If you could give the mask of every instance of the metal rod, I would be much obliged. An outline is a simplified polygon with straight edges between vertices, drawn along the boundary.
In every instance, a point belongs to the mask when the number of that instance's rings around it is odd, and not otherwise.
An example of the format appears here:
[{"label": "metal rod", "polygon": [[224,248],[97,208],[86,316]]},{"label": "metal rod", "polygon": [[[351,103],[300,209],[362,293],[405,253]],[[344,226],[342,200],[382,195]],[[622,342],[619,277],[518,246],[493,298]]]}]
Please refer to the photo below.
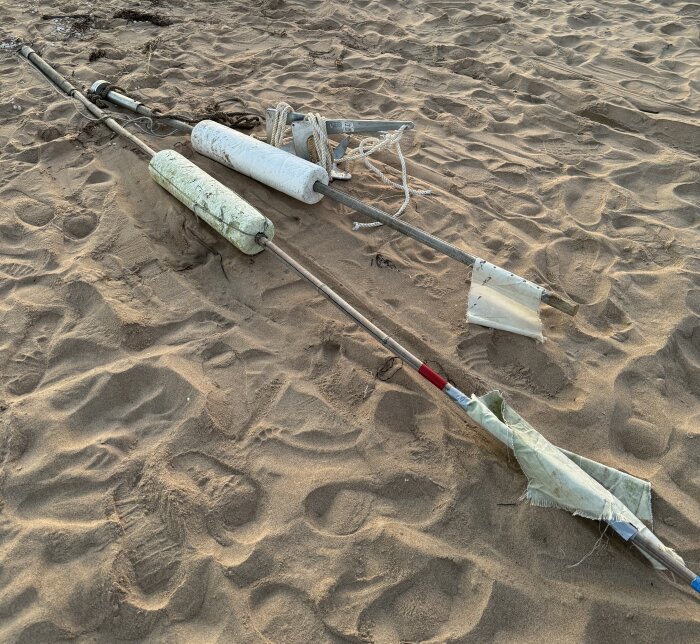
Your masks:
[{"label": "metal rod", "polygon": [[636,546],[641,550],[650,555],[669,570],[691,585],[700,593],[700,588],[696,587],[700,582],[697,575],[683,564],[666,552],[660,549],[657,544],[647,538],[647,534],[638,531],[630,540]]},{"label": "metal rod", "polygon": [[[317,181],[313,186],[314,191],[324,195],[396,230],[427,246],[444,254],[466,265],[470,266],[474,264],[477,258],[453,245],[418,228],[388,214],[334,188]],[[567,314],[573,316],[578,311],[579,305],[567,301],[549,290],[545,290],[541,298],[542,302]]]},{"label": "metal rod", "polygon": [[104,80],[97,80],[91,87],[91,91],[99,95],[106,100],[116,105],[150,118],[157,118],[159,122],[180,131],[191,133],[193,129],[193,126],[178,119],[161,116],[155,111],[147,107],[142,103],[135,100],[115,90],[109,89],[109,83]]},{"label": "metal rod", "polygon": [[478,258],[453,245],[414,226],[392,216],[349,195],[317,180],[313,186],[314,191],[329,197],[339,203],[345,205],[422,243],[466,265],[473,265]]},{"label": "metal rod", "polygon": [[[398,130],[402,127],[409,129],[413,129],[416,125],[411,121],[381,120],[355,119],[326,119],[327,134],[367,133]],[[286,124],[291,125],[292,123],[304,121],[307,115],[305,113],[293,112],[289,112],[286,116]],[[270,115],[275,113],[275,109],[269,108],[266,111],[269,120]]]},{"label": "metal rod", "polygon": [[155,155],[155,151],[132,134],[90,101],[85,95],[76,88],[45,61],[29,46],[22,46],[20,53],[25,58],[47,78],[68,96],[77,100],[91,113],[117,134],[127,139],[144,153],[151,157]]}]

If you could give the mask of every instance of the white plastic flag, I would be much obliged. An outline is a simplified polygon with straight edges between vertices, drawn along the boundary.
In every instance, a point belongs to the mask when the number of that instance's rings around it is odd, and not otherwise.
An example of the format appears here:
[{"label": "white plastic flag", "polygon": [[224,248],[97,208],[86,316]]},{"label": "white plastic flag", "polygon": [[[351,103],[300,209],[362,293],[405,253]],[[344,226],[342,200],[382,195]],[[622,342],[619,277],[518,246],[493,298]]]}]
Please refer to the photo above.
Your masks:
[{"label": "white plastic flag", "polygon": [[[651,486],[648,482],[608,466],[556,447],[548,441],[507,404],[498,391],[492,391],[480,397],[468,397],[452,386],[446,393],[478,424],[510,448],[529,482],[524,497],[535,506],[559,508],[590,519],[606,521],[617,531],[616,523],[628,524],[631,529],[643,532],[656,547],[684,566],[683,558],[659,541],[642,521],[652,522]],[[662,564],[642,551],[656,569],[665,569]]]},{"label": "white plastic flag", "polygon": [[467,310],[467,322],[511,332],[531,337],[543,342],[542,325],[539,313],[539,306],[545,289],[527,280],[477,257],[473,270]]}]

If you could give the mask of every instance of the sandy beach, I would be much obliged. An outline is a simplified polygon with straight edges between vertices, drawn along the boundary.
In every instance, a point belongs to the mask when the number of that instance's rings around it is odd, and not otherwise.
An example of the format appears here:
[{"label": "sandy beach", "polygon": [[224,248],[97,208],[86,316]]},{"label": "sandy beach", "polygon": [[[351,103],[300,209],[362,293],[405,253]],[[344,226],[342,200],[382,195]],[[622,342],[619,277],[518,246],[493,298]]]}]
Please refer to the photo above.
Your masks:
[{"label": "sandy beach", "polygon": [[[0,1],[0,638],[4,642],[379,642],[697,642],[700,629],[700,602],[690,589],[655,571],[640,554],[594,521],[519,501],[527,483],[514,458],[416,375],[382,348],[268,252],[243,256],[149,178],[146,159],[63,95],[15,53],[18,43],[30,44],[79,88],[105,78],[153,108],[195,114],[214,103],[259,114],[281,102],[329,117],[412,120],[416,126],[401,141],[413,185],[434,193],[413,198],[403,219],[580,304],[575,318],[543,306],[544,342],[465,322],[470,269],[387,228],[353,231],[352,222],[369,220],[327,199],[309,207],[194,153],[182,133],[157,138],[127,126],[156,149],[173,148],[240,194],[275,223],[277,243],[466,393],[499,390],[552,443],[652,482],[655,533],[698,571],[700,560],[700,4],[682,1],[354,1]],[[384,185],[357,161],[343,190],[391,213],[402,203],[402,192]]]}]

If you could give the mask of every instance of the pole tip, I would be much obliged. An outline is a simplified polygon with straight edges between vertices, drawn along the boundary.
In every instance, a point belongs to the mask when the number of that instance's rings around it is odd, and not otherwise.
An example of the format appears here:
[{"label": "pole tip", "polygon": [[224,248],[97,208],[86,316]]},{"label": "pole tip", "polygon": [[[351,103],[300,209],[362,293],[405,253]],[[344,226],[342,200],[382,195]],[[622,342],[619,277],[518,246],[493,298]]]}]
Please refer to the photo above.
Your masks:
[{"label": "pole tip", "polygon": [[109,85],[109,82],[105,80],[97,80],[91,85],[90,90],[92,92],[96,94],[101,94],[101,90],[106,86]]},{"label": "pole tip", "polygon": [[548,292],[545,300],[548,305],[561,311],[570,316],[575,316],[579,309],[579,304],[570,302],[566,300],[554,293]]},{"label": "pole tip", "polygon": [[28,45],[24,45],[20,50],[20,53],[26,58],[28,58],[30,54],[35,53],[36,53],[34,49]]}]

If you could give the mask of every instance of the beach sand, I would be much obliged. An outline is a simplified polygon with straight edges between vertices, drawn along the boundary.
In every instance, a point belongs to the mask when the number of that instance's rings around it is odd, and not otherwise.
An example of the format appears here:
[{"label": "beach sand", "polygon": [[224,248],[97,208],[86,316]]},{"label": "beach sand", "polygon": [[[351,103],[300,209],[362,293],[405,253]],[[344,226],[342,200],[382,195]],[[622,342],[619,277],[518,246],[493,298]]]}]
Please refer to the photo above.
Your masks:
[{"label": "beach sand", "polygon": [[[700,4],[681,1],[402,1],[16,2],[0,0],[0,495],[0,639],[4,642],[111,642],[129,638],[160,642],[386,642],[697,641],[700,613],[693,592],[658,575],[640,555],[592,521],[518,502],[526,483],[512,455],[477,428],[406,366],[379,378],[389,354],[271,255],[243,256],[150,180],[143,155],[76,111],[76,107],[12,52],[18,41],[29,42],[77,86],[105,77],[152,106],[192,114],[216,100],[236,99],[260,114],[280,101],[330,117],[411,119],[417,127],[402,140],[413,182],[435,194],[413,199],[404,219],[580,303],[575,319],[543,307],[545,343],[465,323],[470,270],[387,229],[352,232],[356,214],[327,200],[308,207],[192,153],[184,136],[144,137],[155,149],[174,147],[265,212],[277,226],[276,242],[466,393],[498,389],[551,442],[653,482],[656,534],[700,569],[700,280],[698,218],[700,203]],[[354,162],[354,180],[340,188],[393,213],[403,198]],[[113,17],[124,8],[151,13],[151,22]]]}]

